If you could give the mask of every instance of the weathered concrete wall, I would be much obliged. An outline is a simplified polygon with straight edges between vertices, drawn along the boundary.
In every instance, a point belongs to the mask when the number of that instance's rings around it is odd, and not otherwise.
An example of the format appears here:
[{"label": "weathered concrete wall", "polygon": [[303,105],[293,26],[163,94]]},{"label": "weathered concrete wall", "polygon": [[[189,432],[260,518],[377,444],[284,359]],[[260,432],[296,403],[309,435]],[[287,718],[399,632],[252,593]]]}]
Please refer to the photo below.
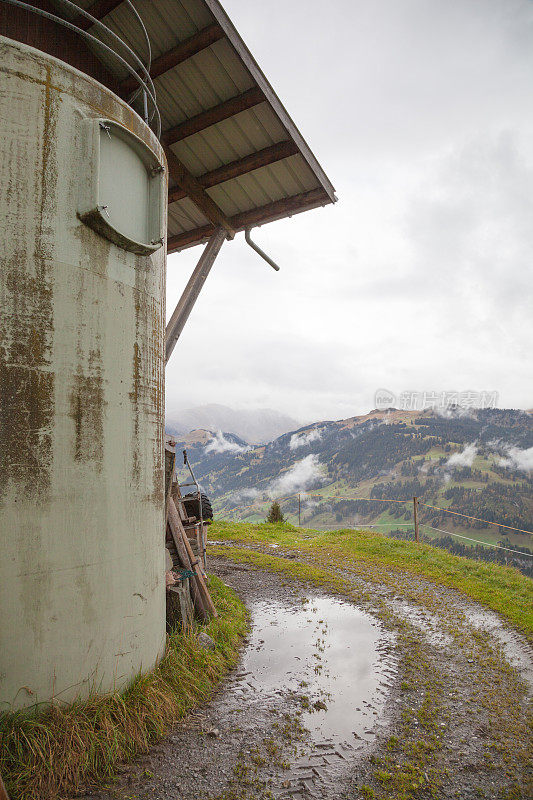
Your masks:
[{"label": "weathered concrete wall", "polygon": [[43,53],[0,37],[0,682],[0,708],[26,706],[55,697],[67,701],[93,690],[104,691],[123,684],[139,670],[151,668],[163,651],[165,630],[163,420],[165,247],[150,257],[132,255],[110,243],[77,220],[78,185],[84,170],[80,122],[87,117],[108,117],[128,127],[165,161],[156,138],[130,108],[98,83]]}]

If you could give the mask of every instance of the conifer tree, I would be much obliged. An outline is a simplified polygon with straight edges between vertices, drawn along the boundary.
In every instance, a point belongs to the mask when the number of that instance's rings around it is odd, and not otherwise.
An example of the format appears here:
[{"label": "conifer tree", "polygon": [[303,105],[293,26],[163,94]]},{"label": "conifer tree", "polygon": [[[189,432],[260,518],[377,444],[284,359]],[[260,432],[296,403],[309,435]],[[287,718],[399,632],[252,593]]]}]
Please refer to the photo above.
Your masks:
[{"label": "conifer tree", "polygon": [[273,523],[284,522],[285,518],[282,512],[280,507],[279,502],[275,501],[272,504],[267,517],[266,520],[269,523]]}]

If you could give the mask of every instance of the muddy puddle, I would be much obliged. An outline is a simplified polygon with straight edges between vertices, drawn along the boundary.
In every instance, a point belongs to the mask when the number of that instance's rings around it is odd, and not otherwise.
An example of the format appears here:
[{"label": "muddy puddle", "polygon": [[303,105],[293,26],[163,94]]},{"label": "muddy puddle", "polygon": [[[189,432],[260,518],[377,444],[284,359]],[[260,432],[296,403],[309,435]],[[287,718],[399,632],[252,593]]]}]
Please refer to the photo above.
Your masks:
[{"label": "muddy puddle", "polygon": [[329,597],[316,597],[298,606],[288,605],[279,601],[260,601],[251,605],[253,627],[249,644],[244,654],[241,675],[259,703],[276,694],[292,696],[303,710],[300,721],[309,730],[314,741],[352,745],[374,739],[376,723],[380,718],[394,671],[394,663],[390,653],[393,641],[370,615],[351,605]]},{"label": "muddy puddle", "polygon": [[342,786],[353,768],[354,760],[373,742],[380,727],[386,725],[384,710],[395,673],[394,638],[382,628],[374,618],[357,607],[331,597],[314,597],[293,603],[277,599],[261,599],[251,603],[252,630],[231,695],[233,708],[242,704],[249,708],[289,708],[306,730],[305,740],[289,769],[271,776],[271,789],[275,798],[334,797],[334,787]]},{"label": "muddy puddle", "polygon": [[246,601],[251,617],[251,627],[240,662],[208,705],[201,708],[174,729],[159,753],[141,765],[145,770],[133,793],[124,783],[124,797],[136,797],[140,800],[163,800],[244,797],[244,786],[250,787],[247,796],[280,800],[339,800],[346,797],[357,770],[373,746],[379,730],[390,725],[385,709],[396,673],[395,639],[371,615],[352,605],[328,596],[303,597],[287,588],[276,576],[222,563],[216,568]]}]

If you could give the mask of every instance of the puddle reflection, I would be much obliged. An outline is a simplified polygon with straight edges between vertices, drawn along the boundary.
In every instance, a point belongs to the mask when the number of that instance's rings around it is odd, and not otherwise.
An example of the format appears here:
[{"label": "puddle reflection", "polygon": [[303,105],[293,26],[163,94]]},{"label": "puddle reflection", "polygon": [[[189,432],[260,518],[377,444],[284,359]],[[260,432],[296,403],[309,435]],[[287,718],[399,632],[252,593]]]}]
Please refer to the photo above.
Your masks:
[{"label": "puddle reflection", "polygon": [[247,679],[256,691],[267,694],[291,691],[300,695],[303,708],[309,702],[310,710],[304,710],[300,721],[311,731],[313,738],[354,743],[356,739],[371,740],[374,736],[373,728],[380,717],[389,688],[393,660],[390,654],[393,639],[384,632],[371,616],[354,606],[332,598],[315,598],[300,606],[289,605],[274,601],[257,602],[251,608],[253,627],[249,645],[244,655],[244,670],[249,674]]}]

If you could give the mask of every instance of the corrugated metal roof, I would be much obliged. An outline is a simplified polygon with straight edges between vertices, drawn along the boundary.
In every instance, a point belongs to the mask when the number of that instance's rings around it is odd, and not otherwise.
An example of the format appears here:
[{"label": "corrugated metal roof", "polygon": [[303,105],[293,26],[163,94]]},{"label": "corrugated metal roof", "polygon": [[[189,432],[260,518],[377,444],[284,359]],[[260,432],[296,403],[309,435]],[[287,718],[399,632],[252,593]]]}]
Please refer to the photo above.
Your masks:
[{"label": "corrugated metal roof", "polygon": [[[168,149],[170,190],[168,222],[169,252],[205,241],[220,223],[232,233],[249,225],[262,223],[335,201],[334,189],[229,19],[218,0],[135,0],[134,4],[145,24],[152,48],[152,71],[162,123],[162,140]],[[78,5],[98,17],[144,59],[146,54],[145,37],[137,20],[126,2],[80,0]],[[102,52],[99,57],[122,82],[129,74],[108,54]],[[116,49],[111,37],[92,25],[89,31]],[[142,109],[140,97],[135,104],[140,113]]]}]

